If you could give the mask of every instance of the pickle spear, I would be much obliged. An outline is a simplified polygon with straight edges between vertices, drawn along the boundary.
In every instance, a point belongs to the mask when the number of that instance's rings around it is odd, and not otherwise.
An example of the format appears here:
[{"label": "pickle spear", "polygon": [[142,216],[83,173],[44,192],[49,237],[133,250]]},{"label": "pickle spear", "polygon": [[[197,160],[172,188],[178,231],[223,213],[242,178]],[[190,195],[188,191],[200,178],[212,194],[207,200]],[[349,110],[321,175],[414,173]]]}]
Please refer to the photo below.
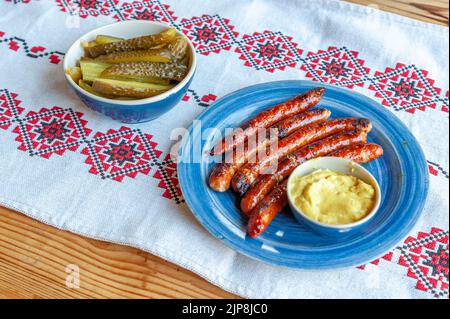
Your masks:
[{"label": "pickle spear", "polygon": [[173,60],[179,61],[183,60],[187,55],[188,57],[188,43],[184,37],[178,36],[177,36],[175,40],[169,45],[169,49],[172,56]]},{"label": "pickle spear", "polygon": [[82,80],[79,80],[78,84],[81,88],[90,93],[97,96],[113,99],[120,100],[133,100],[133,98],[125,97],[117,97],[102,95],[93,90],[91,85],[90,85]]},{"label": "pickle spear", "polygon": [[81,59],[80,62],[81,71],[83,80],[86,81],[93,81],[97,78],[101,76],[99,75],[106,69],[111,66],[111,64],[97,61],[98,60],[86,59]]},{"label": "pickle spear", "polygon": [[81,40],[81,44],[83,48],[84,52],[84,54],[86,57],[90,57],[89,48],[94,46],[97,45],[95,41],[95,40],[87,42],[88,41]]},{"label": "pickle spear", "polygon": [[129,97],[138,99],[150,97],[160,94],[168,90],[174,86],[172,85],[163,85],[147,83],[127,81],[114,80],[110,79],[96,79],[93,83],[92,87],[94,91],[100,94],[105,95],[117,97]]},{"label": "pickle spear", "polygon": [[155,46],[161,44],[169,43],[174,41],[176,36],[176,30],[172,28],[169,28],[160,33],[152,35],[144,36],[121,41],[103,44],[96,45],[92,47],[88,47],[87,49],[91,57],[99,57],[97,56],[108,54],[120,52],[125,52],[137,50],[145,50]]},{"label": "pickle spear", "polygon": [[82,78],[82,74],[81,69],[80,67],[72,67],[68,69],[67,68],[66,72],[73,80],[76,84]]},{"label": "pickle spear", "polygon": [[80,42],[83,48],[87,49],[87,48],[95,46],[97,44],[95,40],[93,41],[88,41],[90,42],[82,40]]},{"label": "pickle spear", "polygon": [[79,80],[78,83],[79,86],[86,91],[92,94],[99,96],[102,96],[100,95],[92,89],[91,85],[87,84],[85,81],[81,80]]},{"label": "pickle spear", "polygon": [[117,42],[122,41],[125,39],[116,37],[104,35],[97,35],[95,41],[95,43],[99,45],[102,44],[114,43]]},{"label": "pickle spear", "polygon": [[171,62],[171,53],[166,49],[151,49],[149,50],[141,50],[126,52],[118,52],[100,56],[95,59],[97,61],[112,63],[138,62]]},{"label": "pickle spear", "polygon": [[103,71],[100,76],[101,78],[105,78],[121,80],[128,80],[141,82],[160,83],[168,82],[170,80],[180,81],[187,75],[188,69],[186,66],[178,63],[136,62],[130,62],[128,63],[121,63],[112,65]]},{"label": "pickle spear", "polygon": [[91,57],[89,50],[91,48],[97,45],[101,44],[105,44],[122,41],[124,39],[115,37],[103,35],[97,35],[95,40],[90,41],[88,42],[83,40],[81,41],[81,45],[83,46],[86,58],[87,57]]}]

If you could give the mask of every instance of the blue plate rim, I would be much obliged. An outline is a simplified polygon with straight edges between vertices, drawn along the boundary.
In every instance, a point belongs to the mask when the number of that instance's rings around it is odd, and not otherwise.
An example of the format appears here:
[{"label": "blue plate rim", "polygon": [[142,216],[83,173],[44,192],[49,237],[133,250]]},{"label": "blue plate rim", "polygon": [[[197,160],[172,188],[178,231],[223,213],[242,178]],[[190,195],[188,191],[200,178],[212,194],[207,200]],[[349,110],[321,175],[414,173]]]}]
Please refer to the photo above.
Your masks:
[{"label": "blue plate rim", "polygon": [[[205,111],[198,116],[195,120],[201,120],[216,111],[217,107],[235,96],[253,93],[260,90],[276,87],[290,87],[299,88],[303,86],[316,87],[325,87],[327,91],[334,91],[360,100],[374,108],[386,119],[390,126],[397,128],[407,135],[402,138],[408,141],[409,146],[413,146],[414,150],[409,152],[414,155],[416,172],[419,177],[424,178],[416,189],[420,197],[409,198],[408,209],[412,207],[413,211],[401,227],[397,227],[396,231],[388,237],[384,237],[382,243],[373,248],[367,255],[356,260],[344,260],[340,262],[316,264],[315,265],[305,264],[296,259],[288,259],[270,258],[247,249],[243,246],[236,244],[235,240],[240,238],[224,236],[216,226],[208,221],[205,217],[209,213],[204,209],[205,203],[198,205],[192,196],[192,189],[189,185],[187,174],[189,170],[189,165],[178,160],[177,169],[180,187],[187,205],[193,214],[208,232],[234,250],[250,258],[273,265],[302,269],[330,269],[354,267],[371,261],[383,255],[394,247],[397,243],[406,238],[419,219],[428,196],[429,186],[429,177],[425,155],[419,143],[409,130],[406,125],[388,110],[377,102],[362,94],[349,89],[323,83],[301,80],[286,80],[262,83],[239,89],[224,96],[215,102]],[[185,139],[180,146],[178,159],[183,158],[186,144],[190,139]],[[191,136],[193,129],[192,124],[187,132]],[[407,165],[412,164],[407,161]]]}]

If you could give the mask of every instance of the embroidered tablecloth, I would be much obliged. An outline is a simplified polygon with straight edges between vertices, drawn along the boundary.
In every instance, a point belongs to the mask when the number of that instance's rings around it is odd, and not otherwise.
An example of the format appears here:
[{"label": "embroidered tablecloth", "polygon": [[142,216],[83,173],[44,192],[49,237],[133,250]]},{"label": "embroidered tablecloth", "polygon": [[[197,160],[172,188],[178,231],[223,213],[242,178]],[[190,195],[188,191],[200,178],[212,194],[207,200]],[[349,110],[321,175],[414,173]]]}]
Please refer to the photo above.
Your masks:
[{"label": "embroidered tablecloth", "polygon": [[[0,0],[0,204],[62,229],[94,238],[138,247],[191,270],[224,289],[246,297],[366,298],[448,298],[449,173],[448,114],[449,110],[448,87],[448,29],[340,1],[237,0],[195,1],[146,0],[142,1],[101,0]],[[173,142],[169,137],[172,128],[189,126],[197,116],[218,98],[237,89],[257,83],[286,79],[306,79],[333,84],[358,91],[377,101],[405,123],[421,143],[427,158],[431,182],[430,193],[422,217],[410,235],[379,259],[351,269],[324,271],[302,271],[267,265],[238,254],[211,236],[195,219],[184,202],[177,181],[176,166],[168,154]],[[176,108],[153,122],[136,125],[125,125],[88,110],[65,83],[61,62],[71,43],[84,33],[105,24],[131,19],[140,19],[166,22],[186,34],[193,42],[198,53],[198,71],[190,89]],[[132,154],[120,162],[114,155],[121,145],[131,145]]]}]

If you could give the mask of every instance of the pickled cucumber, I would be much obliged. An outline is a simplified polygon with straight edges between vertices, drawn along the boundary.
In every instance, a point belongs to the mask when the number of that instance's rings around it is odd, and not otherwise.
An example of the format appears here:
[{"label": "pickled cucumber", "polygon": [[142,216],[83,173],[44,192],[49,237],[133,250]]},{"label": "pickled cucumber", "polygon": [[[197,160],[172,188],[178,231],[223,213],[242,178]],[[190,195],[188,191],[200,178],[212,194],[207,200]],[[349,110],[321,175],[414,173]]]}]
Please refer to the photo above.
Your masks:
[{"label": "pickled cucumber", "polygon": [[95,40],[95,44],[105,44],[118,42],[124,40],[123,38],[113,37],[114,36],[101,35],[97,35]]},{"label": "pickled cucumber", "polygon": [[168,90],[174,86],[170,85],[162,85],[146,83],[139,82],[125,81],[116,80],[108,79],[97,79],[93,82],[92,89],[96,92],[103,95],[118,97],[127,97],[140,99],[141,98],[145,98],[157,95],[162,93]]},{"label": "pickled cucumber", "polygon": [[83,80],[79,80],[78,83],[79,86],[86,91],[90,93],[96,95],[100,95],[98,94],[94,91],[93,90],[91,86],[84,81]]},{"label": "pickled cucumber", "polygon": [[98,60],[87,59],[85,58],[80,60],[80,65],[81,69],[82,77],[84,81],[93,81],[97,78],[101,76],[99,75],[106,69],[111,66],[111,64],[97,61]]},{"label": "pickled cucumber", "polygon": [[81,79],[78,83],[79,86],[86,91],[92,94],[97,96],[111,99],[122,100],[133,100],[133,98],[125,97],[116,97],[109,95],[104,95],[100,94],[93,90],[91,85],[82,80]]},{"label": "pickled cucumber", "polygon": [[169,45],[169,49],[172,56],[172,59],[178,61],[183,60],[187,55],[188,57],[188,50],[189,46],[187,41],[184,37],[178,36],[177,36],[175,40]]},{"label": "pickled cucumber", "polygon": [[97,96],[102,96],[96,92],[92,89],[91,85],[90,85],[84,81],[83,80],[79,80],[78,83],[79,86],[86,91]]},{"label": "pickled cucumber", "polygon": [[141,50],[126,52],[118,52],[100,56],[95,59],[98,61],[112,63],[138,62],[171,62],[171,53],[166,49],[151,49],[149,50]]},{"label": "pickled cucumber", "polygon": [[81,67],[72,67],[68,69],[67,68],[66,72],[73,80],[77,84],[82,77]]},{"label": "pickled cucumber", "polygon": [[132,62],[126,63],[115,64],[107,68],[101,73],[100,77],[121,80],[129,80],[141,82],[160,83],[164,83],[168,84],[169,80],[181,81],[186,75],[188,71],[187,67],[181,64],[175,63],[140,62]]},{"label": "pickled cucumber", "polygon": [[185,78],[189,70],[189,44],[185,37],[177,36],[175,29],[170,28],[160,33],[126,40],[108,35],[97,35],[94,41],[82,41],[82,45],[85,51],[85,57],[80,58],[79,67],[70,68],[65,71],[81,88],[90,93],[110,99],[125,100],[146,98],[163,93]]},{"label": "pickled cucumber", "polygon": [[101,78],[126,81],[132,81],[146,83],[151,83],[155,84],[166,85],[170,84],[170,80],[166,79],[160,79],[152,77],[143,76],[131,75],[120,75],[116,76],[112,75],[104,76],[103,75],[99,78]]},{"label": "pickled cucumber", "polygon": [[190,57],[188,53],[184,58],[179,61],[179,65],[180,64],[186,67],[189,67],[190,59]]},{"label": "pickled cucumber", "polygon": [[97,45],[97,44],[94,39],[94,41],[89,41],[81,40],[80,42],[83,48],[93,47],[93,46]]},{"label": "pickled cucumber", "polygon": [[89,48],[94,46],[98,44],[94,41],[87,41],[81,40],[80,42],[84,50],[84,54],[86,57],[90,57]]},{"label": "pickled cucumber", "polygon": [[145,50],[155,46],[161,44],[169,43],[174,41],[176,36],[176,30],[172,28],[169,28],[160,33],[157,34],[139,37],[121,41],[103,44],[96,45],[92,47],[88,47],[87,49],[91,57],[97,57],[102,55],[120,52],[125,52],[137,50]]}]

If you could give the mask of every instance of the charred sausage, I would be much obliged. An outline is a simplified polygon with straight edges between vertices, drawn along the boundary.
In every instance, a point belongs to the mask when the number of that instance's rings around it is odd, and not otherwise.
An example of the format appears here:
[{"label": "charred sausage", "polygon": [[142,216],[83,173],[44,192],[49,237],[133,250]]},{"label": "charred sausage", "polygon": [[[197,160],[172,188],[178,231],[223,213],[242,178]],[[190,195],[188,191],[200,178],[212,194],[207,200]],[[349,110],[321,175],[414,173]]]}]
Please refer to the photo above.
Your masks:
[{"label": "charred sausage", "polygon": [[365,163],[370,161],[383,155],[383,149],[380,145],[373,143],[368,143],[366,144],[352,145],[338,150],[327,155],[330,156],[337,157],[346,158],[358,163]]},{"label": "charred sausage", "polygon": [[272,163],[276,163],[281,158],[308,144],[339,132],[358,129],[362,131],[369,132],[372,127],[371,122],[367,119],[345,118],[331,120],[323,123],[313,124],[298,130],[282,139],[278,143],[278,147],[275,151],[266,153],[262,158],[258,158],[256,162],[248,163],[242,166],[233,177],[231,183],[233,189],[241,195],[245,194],[257,177],[265,171]]},{"label": "charred sausage", "polygon": [[[250,159],[255,158],[257,152],[266,147],[270,141],[270,139],[267,135],[261,143],[255,141],[254,145],[249,145],[248,141],[245,143],[243,148],[233,150],[232,161],[229,162],[226,160],[222,163],[216,165],[210,175],[209,180],[210,187],[216,191],[223,192],[229,189],[232,178],[237,170]],[[324,122],[328,119],[331,114],[329,110],[321,108],[317,108],[297,114],[277,123],[273,126],[271,128],[276,130],[278,138],[282,138],[296,130],[297,130],[307,125]]]},{"label": "charred sausage", "polygon": [[324,88],[315,88],[311,90],[283,103],[274,106],[260,113],[246,124],[240,127],[240,130],[237,131],[230,136],[223,139],[217,144],[213,148],[210,153],[213,155],[218,155],[231,150],[236,146],[244,142],[246,138],[256,133],[259,128],[266,128],[297,113],[303,112],[317,104],[321,99],[325,90]]}]

